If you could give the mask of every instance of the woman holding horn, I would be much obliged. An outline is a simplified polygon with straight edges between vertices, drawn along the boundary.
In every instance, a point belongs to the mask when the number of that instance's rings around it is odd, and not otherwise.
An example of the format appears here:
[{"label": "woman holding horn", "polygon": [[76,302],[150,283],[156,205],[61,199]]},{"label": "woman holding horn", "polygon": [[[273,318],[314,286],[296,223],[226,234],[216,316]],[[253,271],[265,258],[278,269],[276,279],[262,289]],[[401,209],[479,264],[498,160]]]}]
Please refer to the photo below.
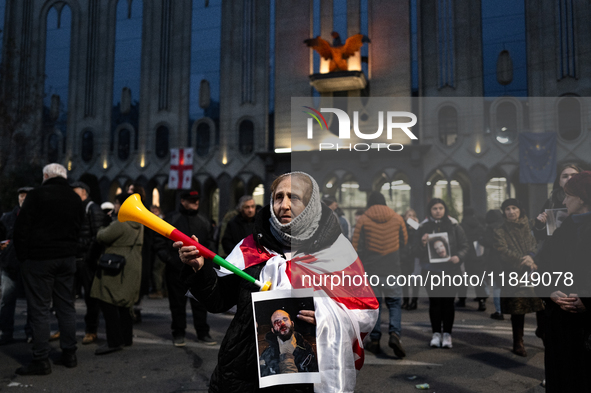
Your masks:
[{"label": "woman holding horn", "polygon": [[[255,217],[255,233],[241,241],[227,258],[229,262],[262,281],[272,280],[271,290],[303,288],[303,274],[339,274],[345,271],[363,276],[365,271],[350,242],[343,236],[337,219],[330,209],[320,201],[318,186],[315,180],[303,172],[293,172],[278,177],[271,187],[272,204],[262,209]],[[237,304],[237,312],[221,345],[219,360],[210,382],[210,392],[240,391],[253,391],[258,389],[258,369],[251,292],[258,290],[255,286],[237,278],[224,268],[216,272],[193,246],[182,247],[182,243],[176,242],[181,259],[187,266],[187,283],[191,295],[204,303],[210,312],[222,312]],[[315,287],[315,294],[325,295],[314,298],[315,311],[301,310],[295,319],[316,324],[318,350],[325,359],[319,366],[322,382],[318,384],[297,385],[302,392],[353,391],[355,387],[356,373],[363,363],[362,337],[371,331],[376,321],[378,304],[370,287],[347,288]],[[236,364],[243,365],[238,370]]]}]

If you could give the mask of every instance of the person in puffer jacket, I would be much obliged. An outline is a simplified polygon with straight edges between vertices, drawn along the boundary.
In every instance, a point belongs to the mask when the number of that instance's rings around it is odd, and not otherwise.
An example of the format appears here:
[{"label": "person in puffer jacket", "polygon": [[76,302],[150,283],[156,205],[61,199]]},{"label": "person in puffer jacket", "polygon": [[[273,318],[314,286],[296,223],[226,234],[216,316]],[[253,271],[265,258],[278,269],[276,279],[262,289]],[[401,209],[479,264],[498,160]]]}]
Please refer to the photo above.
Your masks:
[{"label": "person in puffer jacket", "polygon": [[[377,191],[373,191],[368,198],[367,209],[357,222],[353,236],[352,243],[365,267],[368,274],[380,277],[380,283],[374,289],[379,302],[383,296],[389,311],[389,346],[393,349],[396,356],[402,359],[406,354],[400,339],[401,331],[401,318],[402,288],[398,286],[390,286],[387,282],[387,276],[392,275],[397,276],[401,274],[399,250],[407,244],[408,235],[405,223],[402,217],[387,206],[384,195]],[[380,319],[379,316],[377,322],[370,334],[371,342],[367,349],[375,354],[381,353],[379,342],[381,338]]]}]

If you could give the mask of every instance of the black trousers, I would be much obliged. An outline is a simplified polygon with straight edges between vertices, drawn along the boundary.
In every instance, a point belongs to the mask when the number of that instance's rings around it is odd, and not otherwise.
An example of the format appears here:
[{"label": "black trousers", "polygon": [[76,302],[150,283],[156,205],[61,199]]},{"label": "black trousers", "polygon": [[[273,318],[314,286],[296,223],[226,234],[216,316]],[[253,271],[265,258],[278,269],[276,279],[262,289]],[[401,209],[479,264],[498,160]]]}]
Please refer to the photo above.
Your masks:
[{"label": "black trousers", "polygon": [[430,320],[433,332],[442,332],[442,324],[443,326],[443,333],[450,333],[451,335],[455,316],[454,297],[449,298],[429,297],[429,312]]},{"label": "black trousers", "polygon": [[84,318],[85,322],[85,333],[92,333],[96,334],[98,329],[100,311],[99,300],[90,296],[91,289],[95,274],[96,274],[96,268],[91,268],[89,264],[83,259],[76,259],[77,277],[84,291],[84,299],[87,309],[86,314]]},{"label": "black trousers", "polygon": [[133,339],[133,322],[131,314],[131,308],[116,306],[106,302],[99,300],[100,308],[103,314],[105,321],[107,341],[109,347],[128,346],[132,345]]},{"label": "black trousers", "polygon": [[[455,315],[455,308],[454,301],[456,288],[453,286],[444,286],[434,287],[432,290],[430,286],[426,287],[429,298],[429,315],[433,333],[437,332],[441,333],[443,328],[443,333],[452,333],[452,331]],[[460,269],[455,269],[445,273],[451,275],[460,274]],[[423,269],[422,272],[422,276],[426,278],[427,271]],[[432,272],[432,274],[440,274],[442,273]]]},{"label": "black trousers", "polygon": [[172,321],[171,326],[173,337],[185,336],[186,324],[186,308],[187,300],[189,300],[193,316],[193,324],[198,337],[199,338],[209,335],[209,326],[207,323],[207,311],[205,307],[194,299],[187,298],[185,295],[187,291],[181,280],[180,271],[167,265],[165,272],[165,278],[168,291],[169,306],[171,313]]},{"label": "black trousers", "polygon": [[51,349],[49,342],[50,332],[50,309],[53,301],[53,308],[57,316],[60,334],[60,348],[64,351],[76,351],[76,312],[74,304],[74,280],[76,269],[75,257],[46,260],[25,260],[21,270],[28,306],[29,319],[33,335],[33,360],[47,359]]}]

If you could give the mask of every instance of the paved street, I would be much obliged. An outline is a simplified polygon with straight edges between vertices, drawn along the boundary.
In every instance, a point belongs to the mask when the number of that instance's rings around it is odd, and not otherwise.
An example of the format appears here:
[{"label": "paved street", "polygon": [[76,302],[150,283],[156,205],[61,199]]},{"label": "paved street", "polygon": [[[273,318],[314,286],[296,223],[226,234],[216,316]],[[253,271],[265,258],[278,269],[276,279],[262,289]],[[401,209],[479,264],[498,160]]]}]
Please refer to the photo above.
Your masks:
[{"label": "paved street", "polygon": [[[408,356],[403,360],[395,359],[387,345],[387,333],[382,337],[382,348],[386,354],[377,357],[367,352],[365,366],[359,374],[356,392],[417,392],[415,385],[425,383],[430,384],[429,392],[545,392],[539,385],[543,375],[543,349],[541,341],[534,336],[535,314],[527,315],[525,340],[528,357],[523,359],[511,353],[511,326],[509,320],[496,321],[489,318],[492,306],[490,299],[487,312],[476,312],[477,302],[468,301],[466,309],[457,309],[453,337],[454,349],[430,349],[428,344],[431,337],[426,299],[421,299],[417,311],[403,311],[403,342]],[[24,302],[20,301],[17,309],[18,343],[0,347],[0,391],[57,392],[200,392],[207,391],[208,380],[215,365],[219,345],[211,347],[194,342],[195,336],[192,327],[187,331],[187,346],[180,349],[172,346],[169,328],[170,323],[167,299],[157,300],[145,299],[142,304],[143,322],[134,326],[134,345],[120,352],[104,356],[94,356],[95,344],[78,346],[78,368],[68,369],[54,364],[52,374],[45,376],[18,376],[13,373],[21,362],[30,361],[30,346],[25,343],[22,328],[24,321]],[[210,315],[211,335],[220,342],[233,316],[223,315]],[[83,320],[84,302],[79,299],[76,304],[78,312],[78,335],[80,341],[84,332]],[[60,355],[58,342],[53,342],[52,360]],[[382,312],[383,331],[387,332],[386,312]],[[105,341],[104,330],[99,331],[100,345]]]}]

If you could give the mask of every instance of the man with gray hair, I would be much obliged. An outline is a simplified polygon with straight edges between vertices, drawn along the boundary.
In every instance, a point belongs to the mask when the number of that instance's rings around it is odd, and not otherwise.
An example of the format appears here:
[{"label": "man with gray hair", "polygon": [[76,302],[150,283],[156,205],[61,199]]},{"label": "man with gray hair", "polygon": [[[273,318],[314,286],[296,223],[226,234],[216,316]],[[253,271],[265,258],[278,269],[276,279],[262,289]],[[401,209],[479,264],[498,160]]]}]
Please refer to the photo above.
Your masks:
[{"label": "man with gray hair", "polygon": [[256,211],[256,204],[251,194],[240,197],[237,208],[239,214],[228,223],[222,239],[222,246],[226,254],[229,254],[241,240],[253,233],[254,225],[254,218]]},{"label": "man with gray hair", "polygon": [[76,351],[76,314],[73,291],[79,231],[84,218],[84,211],[80,197],[74,192],[68,183],[66,167],[54,163],[43,167],[43,184],[29,192],[15,223],[14,232],[14,242],[17,258],[23,262],[21,269],[28,306],[28,310],[33,336],[33,362],[16,370],[18,375],[46,375],[51,373],[51,365],[48,358],[51,348],[49,344],[50,330],[50,308],[52,303],[58,319],[62,354],[59,363],[69,368],[77,366]]}]

